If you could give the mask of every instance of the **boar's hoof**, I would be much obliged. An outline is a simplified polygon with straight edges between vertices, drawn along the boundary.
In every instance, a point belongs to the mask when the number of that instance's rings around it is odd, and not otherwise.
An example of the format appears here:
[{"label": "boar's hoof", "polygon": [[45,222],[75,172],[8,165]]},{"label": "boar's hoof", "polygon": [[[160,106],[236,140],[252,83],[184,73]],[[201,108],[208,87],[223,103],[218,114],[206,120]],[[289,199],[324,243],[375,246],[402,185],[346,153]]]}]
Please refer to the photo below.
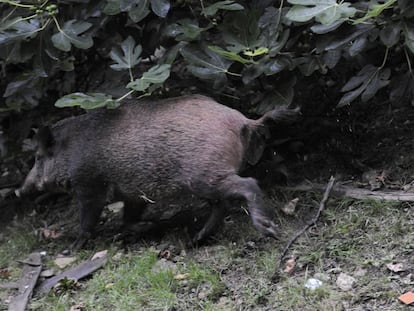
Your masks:
[{"label": "boar's hoof", "polygon": [[273,238],[277,240],[279,238],[277,225],[272,221],[267,218],[263,217],[256,217],[254,220],[254,225],[260,232],[266,236],[272,237]]},{"label": "boar's hoof", "polygon": [[70,249],[70,253],[75,253],[77,252],[85,246],[87,242],[91,237],[91,234],[89,233],[83,233],[71,244]]}]

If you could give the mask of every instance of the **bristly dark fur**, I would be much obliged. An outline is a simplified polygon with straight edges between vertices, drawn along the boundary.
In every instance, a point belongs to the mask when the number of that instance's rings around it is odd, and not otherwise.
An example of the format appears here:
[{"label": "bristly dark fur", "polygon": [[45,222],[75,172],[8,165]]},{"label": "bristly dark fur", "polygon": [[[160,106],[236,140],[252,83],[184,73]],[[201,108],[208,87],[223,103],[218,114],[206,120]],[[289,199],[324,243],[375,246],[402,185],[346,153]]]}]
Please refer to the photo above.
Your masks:
[{"label": "bristly dark fur", "polygon": [[144,101],[125,104],[115,110],[96,110],[80,116],[66,119],[55,124],[51,130],[43,129],[40,137],[38,157],[35,164],[18,193],[24,194],[35,188],[42,189],[58,188],[70,184],[75,197],[79,202],[81,218],[81,231],[80,240],[85,240],[89,236],[99,217],[110,189],[115,193],[116,198],[125,202],[125,222],[130,221],[129,216],[141,213],[149,201],[161,200],[183,192],[188,192],[205,199],[218,200],[219,204],[213,208],[212,216],[194,240],[199,241],[212,232],[222,216],[222,211],[227,201],[234,199],[242,199],[246,201],[254,224],[258,230],[267,235],[277,236],[276,227],[266,214],[262,199],[262,192],[253,178],[243,178],[238,175],[246,162],[256,164],[263,152],[267,126],[271,122],[291,121],[298,112],[287,108],[270,111],[258,120],[248,119],[239,112],[203,96],[195,95],[156,101]]}]

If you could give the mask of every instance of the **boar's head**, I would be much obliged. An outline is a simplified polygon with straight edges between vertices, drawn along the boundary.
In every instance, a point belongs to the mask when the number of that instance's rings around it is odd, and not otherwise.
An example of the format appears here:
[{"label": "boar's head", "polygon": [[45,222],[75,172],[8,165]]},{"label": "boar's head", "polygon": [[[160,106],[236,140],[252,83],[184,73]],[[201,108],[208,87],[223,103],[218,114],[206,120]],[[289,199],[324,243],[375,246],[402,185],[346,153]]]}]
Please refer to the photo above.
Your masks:
[{"label": "boar's head", "polygon": [[64,185],[58,177],[62,175],[62,171],[65,167],[59,167],[59,153],[57,149],[54,137],[49,127],[44,127],[39,129],[36,135],[37,145],[37,150],[35,156],[35,162],[32,168],[28,174],[22,186],[18,189],[15,192],[18,197],[30,194],[36,191],[42,191],[46,190],[51,191],[61,190]]}]

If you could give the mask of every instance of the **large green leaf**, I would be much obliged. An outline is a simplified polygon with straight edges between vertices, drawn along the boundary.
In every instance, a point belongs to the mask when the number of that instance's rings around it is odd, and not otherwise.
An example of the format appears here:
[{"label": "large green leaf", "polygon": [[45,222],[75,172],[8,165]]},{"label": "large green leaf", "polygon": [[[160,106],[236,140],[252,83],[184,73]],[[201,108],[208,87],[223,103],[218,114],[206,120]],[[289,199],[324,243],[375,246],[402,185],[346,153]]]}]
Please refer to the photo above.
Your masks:
[{"label": "large green leaf", "polygon": [[400,35],[402,28],[400,24],[401,23],[393,23],[385,26],[380,32],[380,38],[382,43],[388,47],[391,47],[398,43],[400,39]]},{"label": "large green leaf", "polygon": [[120,2],[119,0],[105,0],[107,1],[103,9],[103,12],[108,15],[115,15],[121,13]]},{"label": "large green leaf", "polygon": [[280,21],[282,14],[281,10],[273,7],[268,7],[270,8],[266,8],[265,12],[258,21],[258,25],[261,31],[259,42],[260,41],[262,45],[268,49],[268,54],[272,57],[276,56],[285,45],[289,37],[290,32],[289,27],[284,31]]},{"label": "large green leaf", "polygon": [[141,78],[135,80],[129,83],[128,83],[127,87],[132,89],[136,91],[140,91],[142,92],[147,90],[150,86],[155,85],[160,85],[167,80],[170,74],[171,64],[160,64],[162,65],[157,65],[151,68],[143,74]]},{"label": "large green leaf", "polygon": [[90,28],[92,24],[82,21],[70,20],[65,22],[64,26],[60,29],[58,33],[54,34],[51,38],[54,46],[58,49],[67,52],[71,50],[71,45],[81,49],[87,49],[93,46],[93,41],[91,36],[83,33]]},{"label": "large green leaf", "polygon": [[236,53],[235,52],[227,51],[217,46],[208,46],[208,48],[214,52],[219,54],[225,58],[234,61],[236,61],[243,64],[252,63],[253,61],[242,57]]},{"label": "large green leaf", "polygon": [[110,57],[117,63],[110,65],[111,68],[117,71],[127,69],[131,69],[139,63],[141,59],[140,57],[142,50],[141,45],[135,45],[135,41],[131,36],[127,36],[129,37],[120,44],[122,51],[119,50],[119,48],[113,48],[110,53]]},{"label": "large green leaf", "polygon": [[375,26],[371,25],[360,24],[353,27],[347,32],[341,32],[339,35],[337,34],[332,35],[323,48],[325,50],[334,50],[348,45],[352,42],[358,38],[362,36],[368,36],[374,28],[374,27]]},{"label": "large green leaf", "polygon": [[137,23],[144,19],[150,12],[149,7],[149,0],[120,0],[120,7],[121,11],[126,12],[128,12],[128,16],[132,19],[131,20]]},{"label": "large green leaf", "polygon": [[167,26],[163,32],[165,36],[174,38],[178,41],[193,41],[199,38],[201,32],[205,30],[204,28],[199,28],[197,20],[185,19],[181,19]]},{"label": "large green leaf", "polygon": [[372,98],[376,94],[378,90],[386,86],[390,83],[389,77],[391,72],[389,68],[376,67],[372,65],[366,65],[357,75],[353,77],[345,84],[341,90],[342,92],[346,92],[340,100],[337,107],[340,107],[349,104],[359,96],[361,95],[362,102],[365,102]]},{"label": "large green leaf", "polygon": [[82,108],[87,110],[92,109],[100,108],[104,107],[112,109],[117,107],[121,104],[116,101],[110,96],[105,94],[99,93],[94,93],[86,94],[78,92],[79,93],[74,93],[66,95],[56,101],[55,106],[61,108],[66,107],[70,107],[79,106]]},{"label": "large green leaf", "polygon": [[341,1],[340,3],[337,3],[336,0],[288,0],[288,2],[294,5],[285,16],[292,21],[301,22],[306,22],[314,18],[318,22],[322,24],[331,24],[341,19],[348,18],[354,16],[357,10],[351,6],[350,8],[350,3]]},{"label": "large green leaf", "polygon": [[192,74],[197,77],[204,80],[214,80],[217,85],[222,83],[226,81],[226,74],[228,73],[228,69],[232,63],[232,62],[224,58],[220,55],[214,52],[207,48],[201,49],[192,45],[188,45],[183,48],[180,51],[181,54],[189,64],[187,67]]},{"label": "large green leaf", "polygon": [[39,20],[35,18],[30,20],[23,20],[21,16],[10,20],[5,20],[0,23],[0,44],[5,44],[17,40],[22,40],[35,37],[40,29],[40,24]]},{"label": "large green leaf", "polygon": [[287,106],[291,104],[293,100],[294,94],[294,87],[296,83],[296,79],[293,75],[293,77],[289,79],[285,82],[276,85],[274,89],[265,95],[263,100],[259,104],[256,108],[255,113],[259,115],[262,115],[269,111],[274,109],[280,106]]},{"label": "large green leaf", "polygon": [[404,29],[405,43],[411,52],[412,53],[414,54],[414,24],[412,23],[407,23],[404,23]]},{"label": "large green leaf", "polygon": [[223,1],[219,1],[213,4],[202,9],[201,14],[207,17],[212,16],[216,14],[218,10],[227,10],[231,11],[242,10],[245,8],[243,6],[231,0],[227,0]]},{"label": "large green leaf", "polygon": [[163,18],[166,17],[170,9],[170,2],[167,0],[150,0],[151,8],[154,13],[158,16]]},{"label": "large green leaf", "polygon": [[389,0],[382,4],[372,3],[369,10],[367,12],[365,16],[358,19],[354,20],[354,24],[357,24],[365,22],[369,19],[371,18],[375,18],[378,16],[386,9],[392,8],[394,4],[398,0]]},{"label": "large green leaf", "polygon": [[239,53],[246,50],[255,50],[255,49],[263,46],[260,36],[260,30],[258,24],[259,18],[260,16],[258,11],[251,11],[243,10],[245,11],[237,12],[232,14],[226,15],[224,22],[219,28],[222,32],[224,41],[228,50],[235,53]]}]

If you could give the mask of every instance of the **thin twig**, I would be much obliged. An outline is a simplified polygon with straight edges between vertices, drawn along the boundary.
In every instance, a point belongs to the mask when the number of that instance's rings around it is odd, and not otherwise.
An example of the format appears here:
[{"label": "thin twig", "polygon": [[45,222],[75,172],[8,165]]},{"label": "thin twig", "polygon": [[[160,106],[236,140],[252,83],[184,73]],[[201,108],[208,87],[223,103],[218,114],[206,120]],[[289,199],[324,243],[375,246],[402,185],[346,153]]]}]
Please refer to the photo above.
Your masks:
[{"label": "thin twig", "polygon": [[272,278],[273,281],[276,282],[279,280],[280,272],[281,266],[282,268],[283,261],[289,249],[296,240],[305,232],[312,226],[315,225],[324,209],[330,193],[332,189],[335,182],[335,179],[332,175],[328,183],[324,194],[319,206],[319,208],[314,218],[303,228],[298,232],[296,234],[287,244],[284,249],[281,255],[275,272]]}]

